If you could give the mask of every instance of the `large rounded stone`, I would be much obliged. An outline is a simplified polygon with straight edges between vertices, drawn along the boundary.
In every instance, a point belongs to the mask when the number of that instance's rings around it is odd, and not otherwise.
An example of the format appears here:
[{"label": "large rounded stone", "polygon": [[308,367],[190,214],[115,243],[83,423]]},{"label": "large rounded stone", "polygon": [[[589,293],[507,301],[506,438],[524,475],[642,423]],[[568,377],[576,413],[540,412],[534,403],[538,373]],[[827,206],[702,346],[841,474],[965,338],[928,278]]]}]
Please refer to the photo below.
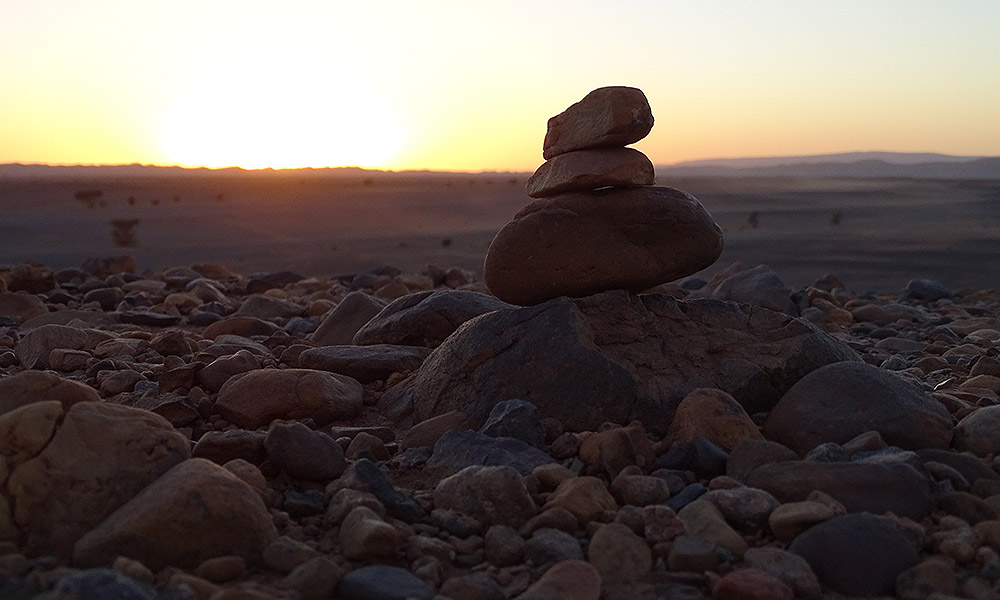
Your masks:
[{"label": "large rounded stone", "polygon": [[436,508],[455,510],[470,515],[486,525],[499,524],[518,526],[535,514],[536,507],[526,488],[522,477],[514,468],[503,466],[469,466],[439,482],[433,493],[434,504]]},{"label": "large rounded stone", "polygon": [[163,473],[189,456],[189,441],[161,417],[145,410],[99,402],[82,402],[70,407],[48,444],[39,454],[15,467],[7,483],[7,491],[14,507],[14,522],[23,534],[24,549],[29,553],[67,556],[80,537]]},{"label": "large rounded stone", "polygon": [[583,296],[611,289],[639,291],[692,274],[710,265],[719,257],[723,245],[722,232],[711,216],[693,196],[672,188],[662,187],[635,187],[571,193],[534,201],[520,211],[498,232],[487,253],[484,269],[485,280],[492,293],[502,300],[518,305],[532,305],[560,296]]},{"label": "large rounded stone", "polygon": [[78,402],[100,402],[100,394],[94,389],[82,383],[61,377],[52,373],[41,371],[24,371],[11,376],[0,378],[0,414],[13,410],[19,407],[39,401],[57,400],[67,409]]},{"label": "large rounded stone", "polygon": [[155,571],[169,565],[190,569],[211,558],[229,555],[238,555],[249,561],[259,560],[262,549],[277,537],[277,532],[261,499],[247,484],[225,469],[204,459],[190,459],[179,464],[164,474],[75,543],[74,563],[84,566],[108,565],[119,555],[135,558]]},{"label": "large rounded stone", "polygon": [[306,369],[266,369],[254,371],[230,378],[221,388],[215,408],[222,416],[241,427],[251,429],[266,425],[276,419],[293,420],[311,417],[319,426],[335,420],[352,418],[361,410],[363,390],[361,384],[351,378],[326,372]]},{"label": "large rounded stone", "polygon": [[971,452],[979,456],[994,455],[1000,453],[1000,406],[986,406],[978,409],[963,418],[955,428],[953,444],[956,450]]},{"label": "large rounded stone", "polygon": [[88,337],[85,331],[78,328],[52,324],[38,327],[19,340],[14,350],[22,366],[28,369],[43,369],[49,367],[49,355],[52,350],[59,349],[80,350],[87,342]]},{"label": "large rounded stone", "polygon": [[665,433],[678,403],[693,389],[704,387],[720,388],[735,398],[748,414],[768,410],[801,376],[827,363],[858,359],[851,349],[802,320],[777,312],[713,300],[679,301],[664,295],[634,295],[621,291],[611,291],[580,299],[558,298],[535,307],[496,311],[467,322],[428,356],[413,380],[412,393],[418,421],[455,410],[466,412],[473,428],[483,423],[497,401],[516,397],[534,403],[543,417],[557,418],[568,431],[597,430],[603,422],[628,423],[638,418],[648,430]]},{"label": "large rounded stone", "polygon": [[625,146],[638,141],[645,137],[652,128],[654,121],[648,101],[641,89],[625,86],[609,86],[596,89],[588,93],[584,98],[548,120],[546,133],[543,143],[543,158],[548,159],[570,151],[589,148]]},{"label": "large rounded stone", "polygon": [[893,374],[863,362],[844,362],[819,368],[804,377],[788,390],[771,411],[764,425],[765,437],[783,444],[802,455],[823,442],[843,443],[866,431],[878,431],[887,443],[908,449],[948,448],[952,435],[952,418],[945,408],[926,392]]}]

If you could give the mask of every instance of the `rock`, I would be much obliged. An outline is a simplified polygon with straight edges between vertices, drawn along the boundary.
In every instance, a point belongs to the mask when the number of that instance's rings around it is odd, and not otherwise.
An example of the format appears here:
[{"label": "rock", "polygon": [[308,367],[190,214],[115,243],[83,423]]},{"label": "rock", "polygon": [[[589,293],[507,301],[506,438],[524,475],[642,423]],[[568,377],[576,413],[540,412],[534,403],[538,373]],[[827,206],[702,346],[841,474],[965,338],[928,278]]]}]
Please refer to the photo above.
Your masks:
[{"label": "rock", "polygon": [[51,439],[37,455],[14,468],[7,482],[7,494],[14,508],[14,524],[22,533],[23,549],[33,554],[50,554],[61,557],[69,556],[75,541],[166,471],[189,456],[189,442],[163,418],[143,410],[99,402],[80,402],[69,407]]},{"label": "rock", "polygon": [[434,290],[409,294],[394,301],[361,326],[353,338],[353,343],[360,345],[387,344],[435,348],[465,322],[480,315],[497,310],[513,308],[514,306],[486,294],[462,290]]},{"label": "rock", "polygon": [[4,460],[6,469],[12,469],[25,461],[38,455],[49,442],[58,423],[63,418],[64,408],[60,402],[54,400],[34,402],[0,414],[0,457]]},{"label": "rock", "polygon": [[934,398],[914,385],[888,372],[862,362],[844,362],[824,366],[806,375],[787,391],[771,411],[763,427],[766,438],[779,442],[802,454],[824,442],[843,443],[860,434],[872,430],[878,431],[887,443],[908,449],[931,448],[948,448],[952,434],[952,416]]},{"label": "rock", "polygon": [[954,561],[942,556],[932,556],[904,571],[897,576],[894,587],[895,594],[905,600],[924,600],[930,598],[935,593],[947,596],[955,596],[958,586]]},{"label": "rock", "polygon": [[256,465],[261,464],[268,455],[263,444],[266,434],[262,432],[234,429],[226,431],[209,431],[200,438],[192,450],[192,457],[204,458],[221,465],[236,459],[241,459]]},{"label": "rock", "polygon": [[367,346],[327,346],[306,350],[299,355],[298,363],[301,368],[332,372],[352,378],[362,383],[384,380],[394,373],[407,373],[418,369],[431,350],[422,347],[379,344]]},{"label": "rock", "polygon": [[210,558],[198,565],[195,572],[197,576],[208,580],[215,583],[223,583],[243,577],[246,573],[246,561],[242,556],[234,555],[226,555],[214,558]]},{"label": "rock", "polygon": [[768,573],[752,568],[745,568],[733,571],[723,576],[712,588],[712,597],[718,600],[792,600],[794,596],[792,589],[781,580]]},{"label": "rock", "polygon": [[547,503],[543,506],[542,510],[558,507],[566,509],[576,517],[581,525],[597,519],[605,510],[618,510],[616,502],[601,480],[595,477],[583,476],[565,480],[549,495]]},{"label": "rock", "polygon": [[249,350],[241,349],[231,355],[219,357],[198,371],[196,376],[198,383],[211,392],[218,392],[232,376],[259,369],[261,368],[260,361]]},{"label": "rock", "polygon": [[556,529],[569,533],[575,533],[579,530],[581,525],[576,516],[564,508],[556,506],[545,509],[527,521],[518,531],[521,535],[530,535],[537,530],[544,528]]},{"label": "rock", "polygon": [[147,327],[169,327],[177,324],[181,319],[180,315],[149,311],[137,311],[122,311],[117,313],[119,318],[122,323],[137,325]]},{"label": "rock", "polygon": [[670,497],[669,484],[663,479],[659,477],[640,475],[632,475],[618,474],[611,483],[610,490],[619,505],[630,505],[640,507],[652,504],[659,504],[667,501]]},{"label": "rock", "polygon": [[38,316],[47,314],[48,310],[42,300],[35,295],[24,292],[12,293],[4,290],[0,290],[0,314],[10,318],[16,323],[21,323]]},{"label": "rock", "polygon": [[23,371],[0,379],[0,414],[2,414],[34,402],[50,400],[58,400],[65,410],[76,404],[82,402],[99,402],[101,398],[97,391],[82,383],[61,377],[52,373],[37,371]]},{"label": "rock", "polygon": [[18,265],[4,275],[7,290],[14,292],[22,291],[31,294],[42,294],[51,290],[55,287],[55,279],[52,270],[42,265],[27,262]]},{"label": "rock", "polygon": [[748,550],[744,555],[744,564],[748,567],[770,574],[780,580],[791,589],[798,597],[815,599],[821,597],[821,587],[809,564],[801,556],[773,547],[755,547]]},{"label": "rock", "polygon": [[502,589],[490,576],[484,573],[476,573],[472,574],[450,577],[441,587],[440,594],[450,598],[460,598],[464,600],[504,600],[505,596]]},{"label": "rock", "polygon": [[546,429],[535,405],[527,401],[515,399],[498,402],[493,408],[484,423],[478,432],[493,437],[506,437],[515,438],[539,449],[544,448]]},{"label": "rock", "polygon": [[717,566],[719,559],[715,543],[702,538],[680,535],[675,538],[670,546],[667,558],[667,565],[671,571],[699,573],[712,570]]},{"label": "rock", "polygon": [[105,598],[114,598],[118,600],[153,600],[158,597],[156,589],[148,583],[136,580],[110,569],[86,569],[68,573],[60,578],[50,592],[34,597],[46,599],[71,600],[97,600]]},{"label": "rock", "polygon": [[530,538],[524,544],[524,556],[526,561],[541,568],[551,564],[566,560],[583,560],[584,556],[579,540],[573,536],[561,530],[549,528],[540,528],[533,532]]},{"label": "rock", "polygon": [[347,458],[353,460],[363,456],[367,456],[377,461],[384,461],[390,459],[390,454],[384,443],[378,436],[370,434],[364,431],[360,431],[352,438],[350,443],[344,453]]},{"label": "rock", "polygon": [[507,525],[501,525],[490,526],[484,536],[483,548],[486,560],[495,565],[501,567],[513,565],[522,562],[524,551],[524,541],[515,529]]},{"label": "rock", "polygon": [[413,426],[405,433],[401,443],[402,449],[432,446],[446,433],[452,431],[463,431],[469,428],[468,415],[461,411],[450,411],[422,421]]},{"label": "rock", "polygon": [[433,497],[435,508],[454,510],[476,518],[485,525],[504,524],[517,527],[536,513],[536,506],[525,486],[522,476],[512,468],[504,466],[470,466],[440,481],[434,489]]},{"label": "rock", "polygon": [[642,578],[651,570],[653,563],[652,553],[646,541],[631,531],[626,525],[619,523],[611,523],[600,526],[591,538],[587,551],[587,559],[597,570],[604,581],[621,580],[629,581]]},{"label": "rock", "polygon": [[702,495],[700,499],[711,503],[719,510],[727,522],[742,531],[752,533],[765,530],[768,524],[770,515],[781,504],[772,495],[762,490],[744,486],[727,489],[718,489],[712,490]]},{"label": "rock", "polygon": [[843,463],[832,463],[809,461],[790,461],[761,466],[753,471],[747,479],[747,485],[768,491],[783,503],[806,500],[810,491],[817,490],[824,492],[844,505],[848,513],[865,511],[878,514],[890,511],[919,521],[931,511],[930,489],[926,478],[912,467],[903,463],[874,464],[857,462]]},{"label": "rock", "polygon": [[654,458],[653,448],[647,437],[645,430],[641,422],[633,422],[626,427],[604,426],[600,432],[583,432],[580,436],[579,458],[584,464],[604,472],[612,479],[625,467],[633,465],[645,468],[653,464]]},{"label": "rock", "polygon": [[425,518],[426,514],[419,504],[395,487],[386,474],[374,463],[370,460],[362,458],[354,461],[337,481],[327,486],[327,493],[331,495],[344,488],[349,488],[374,495],[385,508],[389,514],[407,523],[411,523]]},{"label": "rock", "polygon": [[982,459],[969,452],[955,452],[951,450],[933,449],[922,449],[915,452],[923,463],[934,462],[948,466],[955,470],[970,484],[974,484],[982,479],[1000,482],[1000,475],[995,471]]},{"label": "rock", "polygon": [[744,483],[751,472],[758,467],[766,464],[798,460],[798,455],[790,449],[780,444],[766,440],[745,440],[736,444],[729,456],[726,466],[726,475]]},{"label": "rock", "polygon": [[320,556],[318,552],[303,542],[296,541],[286,536],[280,536],[268,544],[261,552],[262,563],[269,568],[284,574],[289,574],[296,568],[310,560]]},{"label": "rock", "polygon": [[709,388],[698,388],[690,392],[678,405],[673,419],[668,430],[667,438],[671,443],[683,445],[690,443],[697,437],[705,438],[728,452],[732,450],[739,442],[747,440],[762,440],[763,438],[757,427],[746,412],[732,396],[721,390]]},{"label": "rock", "polygon": [[775,508],[768,518],[769,529],[778,541],[789,542],[801,533],[814,525],[828,520],[839,514],[843,514],[844,510],[838,511],[827,504],[819,502],[806,500],[797,502],[787,502]]},{"label": "rock", "polygon": [[729,526],[721,512],[712,503],[699,499],[692,502],[680,510],[676,515],[684,524],[688,535],[707,540],[718,546],[729,550],[737,559],[741,558],[748,549],[748,545],[741,535]]},{"label": "rock", "polygon": [[330,481],[340,476],[346,468],[345,454],[340,445],[330,436],[312,430],[301,423],[273,421],[263,442],[269,458],[280,469],[291,477],[313,481]]},{"label": "rock", "polygon": [[802,557],[808,562],[822,585],[838,593],[850,596],[877,596],[893,594],[896,579],[902,572],[916,564],[919,559],[918,554],[905,535],[890,522],[885,519],[869,514],[860,513],[839,516],[811,528],[793,540],[789,547],[789,551]]},{"label": "rock", "polygon": [[372,565],[353,570],[343,576],[336,587],[335,597],[339,600],[432,600],[435,596],[435,589],[413,574],[406,570],[398,567],[385,565]]},{"label": "rock", "polygon": [[800,310],[791,297],[791,291],[772,268],[766,265],[758,265],[749,269],[738,263],[717,274],[698,292],[693,296],[709,297],[759,306],[794,316],[799,316]]},{"label": "rock", "polygon": [[526,186],[528,195],[534,198],[548,197],[571,191],[589,191],[604,187],[615,186],[642,186],[655,184],[655,175],[652,163],[643,153],[635,149],[622,147],[575,151],[561,154],[542,164],[528,180]]},{"label": "rock", "polygon": [[653,464],[653,469],[687,470],[694,472],[699,478],[710,479],[725,474],[728,460],[728,455],[720,448],[704,438],[696,437],[688,444],[681,446],[675,446],[659,457]]},{"label": "rock", "polygon": [[588,93],[584,98],[548,120],[547,130],[543,144],[543,158],[550,159],[566,152],[591,148],[626,146],[645,137],[653,127],[653,117],[647,100],[642,91],[636,88],[621,86],[610,86],[596,89]]},{"label": "rock", "polygon": [[559,296],[585,296],[613,289],[623,289],[637,292],[690,275],[712,264],[722,252],[722,232],[709,214],[693,196],[672,188],[662,187],[636,187],[632,188],[610,188],[585,193],[577,192],[536,200],[524,207],[498,233],[490,245],[484,264],[484,278],[491,292],[500,299],[517,305],[534,305]]},{"label": "rock", "polygon": [[230,378],[220,390],[215,406],[216,411],[225,418],[241,427],[252,429],[267,425],[275,419],[291,420],[305,418],[311,418],[320,425],[336,420],[348,419],[358,414],[362,405],[363,388],[358,382],[350,378],[325,372],[306,369],[263,369],[249,372],[240,376]]},{"label": "rock", "polygon": [[900,294],[899,300],[918,300],[928,302],[934,302],[941,299],[951,298],[952,296],[949,290],[941,283],[937,281],[929,279],[911,279],[907,284],[905,288]]},{"label": "rock", "polygon": [[506,437],[495,438],[476,432],[467,430],[462,432],[456,431],[449,431],[443,434],[434,445],[433,453],[426,463],[430,466],[446,465],[458,471],[472,465],[505,466],[513,468],[523,476],[528,474],[535,468],[541,465],[556,462],[553,458],[544,452],[518,439]]},{"label": "rock", "polygon": [[384,521],[373,511],[369,508],[364,506],[357,506],[346,516],[341,524],[338,536],[341,552],[348,558],[354,560],[363,560],[391,555],[400,543],[400,536],[394,527]]},{"label": "rock", "polygon": [[384,301],[359,291],[350,293],[326,316],[317,329],[310,337],[311,341],[324,345],[342,345],[351,344],[356,334],[367,322],[381,311],[387,305]]},{"label": "rock", "polygon": [[572,598],[574,600],[599,600],[601,589],[602,579],[595,567],[588,563],[580,560],[567,560],[558,563],[549,568],[540,578],[521,594],[516,596],[515,600],[563,600]]},{"label": "rock", "polygon": [[141,561],[156,571],[169,565],[192,569],[209,558],[236,554],[247,560],[258,560],[264,547],[276,538],[277,534],[268,512],[257,494],[246,484],[218,465],[201,459],[190,459],[179,464],[165,473],[76,542],[73,553],[75,563],[93,566],[109,563],[118,555],[124,555]]},{"label": "rock", "polygon": [[84,294],[83,303],[97,302],[103,311],[112,311],[121,302],[124,297],[124,293],[120,288],[114,287],[106,287],[92,290]]},{"label": "rock", "polygon": [[[300,600],[325,600],[334,597],[334,592],[344,574],[344,568],[325,556],[316,556],[295,567],[281,582],[281,587],[298,592]],[[255,598],[247,598],[243,596],[234,596],[233,600],[258,600]],[[228,599],[212,597],[212,600],[226,600]]]},{"label": "rock", "polygon": [[257,335],[268,336],[279,330],[276,325],[258,318],[249,316],[235,315],[208,325],[202,332],[202,336],[206,339],[214,340],[221,335],[236,335],[248,338]]},{"label": "rock", "polygon": [[976,410],[963,418],[955,427],[952,442],[953,447],[960,451],[968,451],[980,456],[995,455],[1000,453],[1000,406],[985,406]]},{"label": "rock", "polygon": [[604,422],[628,423],[636,418],[653,431],[665,432],[677,404],[693,389],[712,386],[730,393],[749,414],[769,410],[796,381],[813,369],[832,362],[857,359],[853,351],[807,323],[779,313],[711,300],[680,301],[661,295],[635,296],[618,290],[576,300],[560,298],[535,307],[493,312],[466,323],[428,356],[412,383],[415,414],[421,420],[453,410],[464,410],[477,425],[485,421],[497,398],[519,398],[534,403],[542,416],[558,419],[567,430],[595,430]]},{"label": "rock", "polygon": [[27,369],[44,369],[49,367],[49,356],[52,350],[58,349],[81,350],[87,342],[87,334],[82,330],[77,328],[58,325],[43,325],[33,330],[20,339],[16,345],[14,351],[22,366]]},{"label": "rock", "polygon": [[276,319],[289,319],[303,314],[303,307],[291,302],[258,293],[250,295],[244,300],[236,314],[258,318],[264,320],[272,321]]}]

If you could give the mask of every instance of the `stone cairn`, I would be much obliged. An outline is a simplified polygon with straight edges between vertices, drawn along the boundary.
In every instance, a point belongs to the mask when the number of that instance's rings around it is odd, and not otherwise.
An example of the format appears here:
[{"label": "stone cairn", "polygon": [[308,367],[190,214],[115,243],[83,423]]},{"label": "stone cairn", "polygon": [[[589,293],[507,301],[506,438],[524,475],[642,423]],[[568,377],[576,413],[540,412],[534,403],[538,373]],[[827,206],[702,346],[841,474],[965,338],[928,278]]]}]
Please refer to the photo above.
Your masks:
[{"label": "stone cairn", "polygon": [[722,231],[696,199],[683,191],[656,185],[653,163],[641,152],[627,146],[644,138],[653,127],[653,116],[644,92],[634,87],[614,86],[599,88],[548,121],[542,154],[546,160],[527,181],[527,194],[536,199],[523,208],[495,236],[485,259],[484,278],[492,294],[512,304],[534,305],[559,296],[581,297],[616,288],[639,292],[692,274],[712,264],[720,255],[723,243]]}]

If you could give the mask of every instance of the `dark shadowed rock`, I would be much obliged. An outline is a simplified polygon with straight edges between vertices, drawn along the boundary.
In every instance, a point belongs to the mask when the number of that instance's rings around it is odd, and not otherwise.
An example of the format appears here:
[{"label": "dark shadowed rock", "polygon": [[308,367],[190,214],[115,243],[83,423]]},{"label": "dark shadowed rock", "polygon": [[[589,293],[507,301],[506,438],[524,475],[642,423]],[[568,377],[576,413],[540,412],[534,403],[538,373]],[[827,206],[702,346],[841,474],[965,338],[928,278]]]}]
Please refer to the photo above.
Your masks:
[{"label": "dark shadowed rock", "polygon": [[389,514],[406,522],[413,522],[426,517],[424,510],[415,501],[395,487],[390,479],[375,463],[368,459],[362,458],[353,462],[339,479],[328,486],[327,491],[334,491],[345,488],[371,493],[380,501]]},{"label": "dark shadowed rock", "polygon": [[448,431],[435,442],[433,453],[427,462],[429,466],[445,465],[457,470],[473,465],[506,466],[513,468],[523,475],[529,474],[535,467],[556,461],[551,456],[519,439],[507,437],[493,437],[473,431]]},{"label": "dark shadowed rock", "polygon": [[340,346],[327,346],[306,350],[299,355],[299,366],[305,369],[312,369],[331,372],[353,378],[362,383],[384,380],[394,373],[405,373],[417,370],[431,350],[417,346],[407,346],[384,344],[367,346],[344,345]]},{"label": "dark shadowed rock", "polygon": [[920,300],[928,302],[933,302],[938,300],[952,297],[951,293],[942,283],[935,280],[927,279],[914,279],[907,282],[905,289],[899,294],[900,300]]},{"label": "dark shadowed rock", "polygon": [[87,333],[79,328],[51,324],[38,327],[21,338],[15,346],[14,350],[22,366],[28,369],[44,369],[49,367],[49,355],[52,350],[59,349],[80,350],[87,342]]},{"label": "dark shadowed rock", "polygon": [[655,175],[652,163],[642,152],[631,148],[606,148],[600,149],[575,151],[559,155],[543,163],[528,180],[526,187],[528,195],[535,198],[546,197],[572,191],[588,191],[607,186],[625,186],[652,185],[655,181]]},{"label": "dark shadowed rock", "polygon": [[292,477],[315,481],[328,481],[339,477],[347,467],[343,449],[335,440],[326,434],[311,430],[301,423],[276,421],[271,423],[263,443],[271,461],[283,471]]},{"label": "dark shadowed rock", "polygon": [[534,403],[543,417],[555,417],[569,430],[595,430],[605,422],[626,423],[639,418],[649,430],[665,432],[677,404],[689,391],[701,387],[718,387],[733,396],[750,414],[771,409],[781,395],[805,374],[827,363],[857,359],[852,350],[804,321],[781,313],[711,300],[679,301],[663,295],[634,296],[618,290],[579,299],[558,298],[535,307],[494,312],[469,321],[430,355],[415,376],[412,391],[417,419],[421,420],[453,410],[466,411],[475,425],[482,424],[497,401],[516,397]]},{"label": "dark shadowed rock", "polygon": [[405,295],[392,302],[364,324],[354,336],[353,341],[357,345],[392,344],[435,348],[465,322],[479,315],[501,309],[513,308],[513,306],[486,294],[463,290],[435,290]]},{"label": "dark shadowed rock", "polygon": [[290,419],[312,418],[318,424],[324,424],[338,419],[352,418],[361,410],[363,390],[361,384],[351,378],[325,372],[305,369],[263,369],[230,378],[220,390],[215,408],[220,415],[242,427],[251,429],[269,424],[274,419]]},{"label": "dark shadowed rock", "polygon": [[43,302],[38,296],[24,292],[13,293],[0,290],[0,315],[8,317],[19,323],[41,315],[47,314],[48,310]]},{"label": "dark shadowed rock", "polygon": [[771,267],[767,265],[759,265],[749,268],[737,263],[718,273],[700,290],[693,296],[700,297],[709,297],[760,306],[795,316],[800,314],[799,308],[792,299],[790,290]]},{"label": "dark shadowed rock", "polygon": [[385,565],[372,565],[353,570],[345,575],[338,584],[336,590],[336,598],[344,600],[430,600],[435,597],[435,589],[404,568]]},{"label": "dark shadowed rock", "polygon": [[543,448],[545,442],[546,430],[536,406],[529,402],[518,399],[511,399],[496,403],[479,432],[492,437],[506,437],[515,438],[537,448]]},{"label": "dark shadowed rock", "polygon": [[789,547],[789,551],[802,557],[808,562],[821,584],[838,593],[850,596],[877,596],[892,595],[897,575],[918,562],[919,556],[909,540],[899,529],[888,520],[869,514],[849,514],[836,517],[809,529],[795,538]]},{"label": "dark shadowed rock", "polygon": [[747,485],[767,491],[783,503],[806,500],[810,491],[819,490],[839,501],[850,512],[869,512],[879,514],[889,511],[918,520],[927,515],[931,509],[930,487],[926,477],[907,464],[901,463],[877,464],[858,462],[789,461],[764,465],[751,472],[746,481]]},{"label": "dark shadowed rock", "polygon": [[[386,305],[384,301],[359,291],[355,291],[348,294],[326,317],[317,329],[309,338],[320,345],[343,345],[350,344],[358,331],[373,317],[378,314]],[[387,342],[391,343],[403,343],[401,342]]]},{"label": "dark shadowed rock", "polygon": [[457,511],[476,518],[485,525],[504,524],[517,527],[535,514],[536,507],[525,486],[523,478],[514,468],[503,466],[488,466],[477,465],[468,467],[440,481],[434,490],[433,497],[435,507]]},{"label": "dark shadowed rock", "polygon": [[824,442],[843,443],[866,431],[878,431],[887,443],[908,449],[931,448],[948,448],[952,434],[952,418],[945,408],[931,396],[914,385],[886,371],[862,362],[846,362],[822,367],[805,376],[789,389],[771,411],[763,427],[765,436],[803,454]]},{"label": "dark shadowed rock", "polygon": [[654,121],[648,101],[642,91],[636,88],[621,86],[610,86],[596,89],[590,92],[580,101],[548,120],[547,130],[543,144],[543,158],[548,159],[575,150],[592,148],[626,146],[644,138],[652,128]]},{"label": "dark shadowed rock", "polygon": [[578,297],[612,289],[625,289],[637,292],[692,274],[712,264],[723,250],[722,232],[711,216],[693,196],[672,187],[609,188],[590,192],[577,192],[536,200],[524,207],[496,235],[485,258],[484,277],[491,292],[502,300],[518,305],[533,305],[562,295]]}]

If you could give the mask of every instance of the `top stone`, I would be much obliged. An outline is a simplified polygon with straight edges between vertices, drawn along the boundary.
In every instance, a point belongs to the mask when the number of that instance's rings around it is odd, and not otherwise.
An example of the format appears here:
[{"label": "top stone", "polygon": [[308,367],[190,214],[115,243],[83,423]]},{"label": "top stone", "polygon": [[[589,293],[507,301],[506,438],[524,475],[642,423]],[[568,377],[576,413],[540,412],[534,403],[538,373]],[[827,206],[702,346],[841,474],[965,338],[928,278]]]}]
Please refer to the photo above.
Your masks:
[{"label": "top stone", "polygon": [[650,106],[643,92],[637,88],[622,86],[610,86],[596,89],[587,94],[582,100],[572,105],[563,112],[549,119],[543,146],[543,158],[548,159],[571,151],[593,148],[622,147],[643,139],[651,130],[654,122]]}]

